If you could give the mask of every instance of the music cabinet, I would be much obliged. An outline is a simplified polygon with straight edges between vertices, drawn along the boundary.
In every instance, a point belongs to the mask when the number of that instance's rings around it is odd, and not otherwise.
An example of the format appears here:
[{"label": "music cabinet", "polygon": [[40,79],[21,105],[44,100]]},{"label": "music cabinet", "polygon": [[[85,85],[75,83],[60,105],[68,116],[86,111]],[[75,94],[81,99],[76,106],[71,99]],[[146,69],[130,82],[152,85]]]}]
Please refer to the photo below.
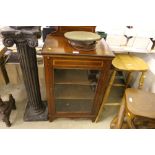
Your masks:
[{"label": "music cabinet", "polygon": [[44,46],[42,52],[44,59],[45,73],[46,85],[46,89],[48,105],[48,112],[49,120],[52,121],[56,118],[64,117],[67,118],[88,118],[94,121],[98,113],[104,94],[106,87],[107,87],[110,74],[111,63],[114,56],[103,39],[97,42],[95,50],[91,51],[77,51],[72,47],[68,43],[67,39],[65,39],[63,34],[57,33],[55,34],[49,34],[46,38]]}]

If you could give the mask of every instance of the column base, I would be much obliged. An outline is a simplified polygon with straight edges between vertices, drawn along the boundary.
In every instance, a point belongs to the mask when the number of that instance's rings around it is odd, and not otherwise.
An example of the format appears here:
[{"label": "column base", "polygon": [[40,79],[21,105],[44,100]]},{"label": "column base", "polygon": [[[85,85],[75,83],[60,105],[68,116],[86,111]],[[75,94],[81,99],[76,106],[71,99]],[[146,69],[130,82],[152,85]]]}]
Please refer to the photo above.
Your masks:
[{"label": "column base", "polygon": [[41,113],[37,114],[39,113],[34,113],[34,110],[28,105],[30,104],[27,104],[24,115],[24,119],[23,117],[24,121],[47,121],[48,119],[48,109],[47,102],[45,101],[43,101],[43,103],[45,107],[45,111]]}]

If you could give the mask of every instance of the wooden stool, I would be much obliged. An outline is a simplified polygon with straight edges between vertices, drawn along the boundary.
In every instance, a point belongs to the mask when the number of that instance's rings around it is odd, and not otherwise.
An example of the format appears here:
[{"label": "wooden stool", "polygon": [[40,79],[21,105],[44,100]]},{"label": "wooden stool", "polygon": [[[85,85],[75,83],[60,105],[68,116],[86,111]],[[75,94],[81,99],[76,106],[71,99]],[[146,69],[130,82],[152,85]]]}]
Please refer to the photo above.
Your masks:
[{"label": "wooden stool", "polygon": [[118,128],[119,129],[124,127],[122,127],[124,122],[125,119],[129,129],[130,128],[134,129],[137,128],[155,128],[155,95],[154,93],[150,93],[145,91],[133,88],[129,88],[125,90],[124,100],[121,105],[121,110],[119,111],[118,118],[116,124],[114,128]]},{"label": "wooden stool", "polygon": [[[99,119],[103,111],[104,105],[106,102],[109,96],[110,92],[112,86],[125,86],[126,89],[128,87],[129,83],[131,80],[131,73],[134,72],[141,72],[141,76],[139,82],[139,88],[142,88],[143,86],[144,81],[145,77],[145,73],[148,69],[148,65],[140,58],[132,55],[126,54],[117,54],[115,58],[113,59],[112,64],[114,68],[109,84],[109,85],[106,90],[101,107],[100,108],[98,115],[96,118],[95,122],[97,122]],[[125,85],[123,84],[114,84],[114,82],[116,74],[119,71],[127,72],[128,73],[126,83]]]}]

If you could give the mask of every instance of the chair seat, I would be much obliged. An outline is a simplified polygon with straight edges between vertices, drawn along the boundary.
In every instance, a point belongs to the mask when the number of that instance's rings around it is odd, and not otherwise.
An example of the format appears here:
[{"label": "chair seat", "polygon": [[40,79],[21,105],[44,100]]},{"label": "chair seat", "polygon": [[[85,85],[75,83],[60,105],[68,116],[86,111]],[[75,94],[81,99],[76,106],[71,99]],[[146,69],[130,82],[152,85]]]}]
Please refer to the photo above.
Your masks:
[{"label": "chair seat", "polygon": [[147,71],[148,69],[148,65],[140,58],[132,55],[124,54],[117,54],[115,58],[113,59],[112,63],[115,68],[119,70],[126,71]]},{"label": "chair seat", "polygon": [[155,119],[155,95],[154,93],[150,93],[142,90],[131,88],[127,88],[129,89],[126,89],[125,93],[126,101],[126,105],[128,110],[135,115],[139,116],[146,117],[153,119]]}]

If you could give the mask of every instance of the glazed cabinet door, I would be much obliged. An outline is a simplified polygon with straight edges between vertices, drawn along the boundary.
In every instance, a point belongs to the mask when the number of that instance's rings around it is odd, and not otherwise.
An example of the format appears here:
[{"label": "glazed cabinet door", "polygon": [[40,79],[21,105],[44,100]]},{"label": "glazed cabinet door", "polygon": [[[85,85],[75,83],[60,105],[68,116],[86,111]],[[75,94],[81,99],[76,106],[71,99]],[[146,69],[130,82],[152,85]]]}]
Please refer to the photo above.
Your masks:
[{"label": "glazed cabinet door", "polygon": [[54,69],[54,94],[55,112],[58,114],[65,113],[72,114],[70,113],[79,114],[83,113],[88,114],[92,114],[92,110],[96,92],[100,71],[96,70],[89,70],[83,69],[85,70],[79,69]]}]

